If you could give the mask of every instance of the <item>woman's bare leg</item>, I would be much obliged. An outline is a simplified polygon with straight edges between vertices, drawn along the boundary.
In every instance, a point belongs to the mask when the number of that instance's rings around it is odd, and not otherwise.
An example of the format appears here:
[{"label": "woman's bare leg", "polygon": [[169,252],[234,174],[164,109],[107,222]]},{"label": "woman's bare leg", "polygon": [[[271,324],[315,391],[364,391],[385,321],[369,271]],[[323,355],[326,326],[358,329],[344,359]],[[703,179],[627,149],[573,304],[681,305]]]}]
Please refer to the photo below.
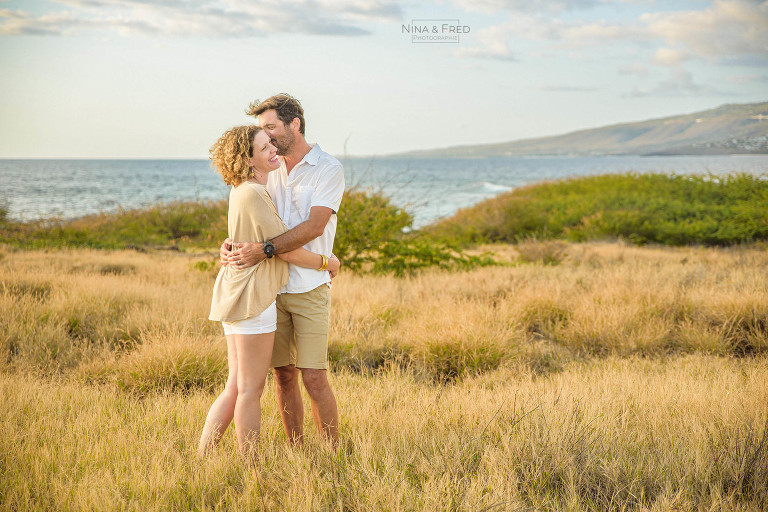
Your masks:
[{"label": "woman's bare leg", "polygon": [[198,447],[198,456],[203,456],[212,448],[217,445],[233,418],[238,394],[237,381],[238,360],[234,334],[227,337],[228,363],[228,377],[224,390],[213,403],[208,413]]},{"label": "woman's bare leg", "polygon": [[250,335],[235,335],[238,367],[237,376],[237,398],[234,413],[235,426],[241,453],[249,457],[255,454],[258,448],[258,443],[260,428],[260,400],[265,384],[267,373],[270,367],[274,338],[274,332],[269,333]]}]

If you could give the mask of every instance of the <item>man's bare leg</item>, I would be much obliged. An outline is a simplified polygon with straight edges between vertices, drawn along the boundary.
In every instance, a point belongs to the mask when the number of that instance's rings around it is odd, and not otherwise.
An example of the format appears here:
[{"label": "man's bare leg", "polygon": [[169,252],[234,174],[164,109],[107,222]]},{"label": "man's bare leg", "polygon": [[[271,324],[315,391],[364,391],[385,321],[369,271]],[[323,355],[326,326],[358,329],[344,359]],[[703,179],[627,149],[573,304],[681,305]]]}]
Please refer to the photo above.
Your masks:
[{"label": "man's bare leg", "polygon": [[274,375],[276,383],[276,391],[277,401],[286,435],[290,443],[294,445],[302,442],[303,432],[303,407],[299,385],[299,373],[294,365],[290,365],[274,368]]},{"label": "man's bare leg", "polygon": [[302,368],[301,371],[304,385],[310,398],[314,421],[319,433],[325,439],[331,442],[333,448],[336,449],[338,445],[338,413],[336,400],[327,379],[327,371],[323,369],[316,369]]}]

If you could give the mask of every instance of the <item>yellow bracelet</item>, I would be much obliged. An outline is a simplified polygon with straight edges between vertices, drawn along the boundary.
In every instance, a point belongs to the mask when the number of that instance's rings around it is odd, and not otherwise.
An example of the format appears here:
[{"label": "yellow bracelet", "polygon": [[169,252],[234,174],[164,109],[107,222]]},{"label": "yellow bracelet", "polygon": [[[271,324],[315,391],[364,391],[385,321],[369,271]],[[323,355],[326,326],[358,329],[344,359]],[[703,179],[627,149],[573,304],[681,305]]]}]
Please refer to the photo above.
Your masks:
[{"label": "yellow bracelet", "polygon": [[328,265],[328,259],[325,255],[321,255],[322,259],[322,263],[321,267],[316,270],[320,271],[323,271],[327,269]]}]

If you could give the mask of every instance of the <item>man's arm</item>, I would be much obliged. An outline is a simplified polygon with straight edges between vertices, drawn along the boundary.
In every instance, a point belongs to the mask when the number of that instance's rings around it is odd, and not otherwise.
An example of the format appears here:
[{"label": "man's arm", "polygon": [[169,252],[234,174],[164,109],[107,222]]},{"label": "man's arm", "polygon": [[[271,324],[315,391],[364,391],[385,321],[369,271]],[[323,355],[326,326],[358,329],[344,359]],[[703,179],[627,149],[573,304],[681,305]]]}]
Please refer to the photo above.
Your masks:
[{"label": "man's arm", "polygon": [[[333,212],[331,208],[315,206],[310,209],[309,219],[283,234],[271,240],[277,254],[285,253],[299,248],[322,234]],[[234,250],[228,253],[227,263],[233,264],[238,268],[245,268],[255,265],[266,258],[263,249],[263,243],[253,242],[233,242]],[[224,251],[221,250],[222,263],[224,263]]]},{"label": "man's arm", "polygon": [[277,254],[288,252],[299,248],[323,234],[325,227],[333,214],[333,210],[329,208],[321,206],[315,206],[310,209],[309,219],[283,234],[271,240]]}]

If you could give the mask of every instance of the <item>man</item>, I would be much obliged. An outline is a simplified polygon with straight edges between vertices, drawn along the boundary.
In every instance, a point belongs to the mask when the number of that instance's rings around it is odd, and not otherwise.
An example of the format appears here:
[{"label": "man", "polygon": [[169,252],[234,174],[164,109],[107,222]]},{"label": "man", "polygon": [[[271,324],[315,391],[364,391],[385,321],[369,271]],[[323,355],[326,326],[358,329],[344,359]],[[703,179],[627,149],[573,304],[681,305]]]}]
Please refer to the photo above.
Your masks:
[{"label": "man", "polygon": [[[221,262],[243,268],[254,265],[266,258],[302,247],[319,254],[331,256],[336,229],[336,215],[344,190],[344,171],[339,161],[321,150],[318,144],[310,145],[305,140],[305,122],[300,102],[288,94],[279,94],[250,106],[249,115],[255,116],[282,158],[280,168],[269,174],[267,187],[279,214],[290,230],[270,241],[233,241],[232,252],[228,251],[229,238],[221,247]],[[293,444],[302,442],[303,408],[299,386],[299,374],[310,398],[314,422],[321,435],[336,447],[338,442],[338,416],[336,400],[327,380],[327,354],[330,311],[330,275],[323,269],[308,269],[290,265],[289,283],[279,292],[276,300],[278,317],[272,363],[276,384],[277,399],[287,437]]]}]

